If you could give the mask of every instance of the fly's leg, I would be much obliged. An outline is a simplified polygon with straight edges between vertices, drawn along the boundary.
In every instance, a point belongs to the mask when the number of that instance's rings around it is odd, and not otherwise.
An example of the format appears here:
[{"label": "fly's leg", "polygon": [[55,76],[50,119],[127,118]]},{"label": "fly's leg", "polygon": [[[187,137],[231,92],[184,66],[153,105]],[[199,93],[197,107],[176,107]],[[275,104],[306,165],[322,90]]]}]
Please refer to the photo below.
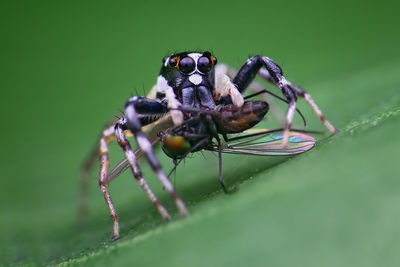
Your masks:
[{"label": "fly's leg", "polygon": [[272,60],[264,56],[255,56],[247,60],[248,61],[241,68],[232,82],[236,85],[240,92],[244,92],[249,85],[253,80],[262,67],[264,67],[266,71],[261,71],[260,74],[263,78],[272,83],[280,89],[288,101],[289,105],[286,115],[286,121],[284,129],[282,144],[285,148],[288,144],[289,140],[289,131],[291,127],[295,110],[296,110],[297,99],[297,95],[304,97],[309,104],[313,107],[314,111],[319,111],[319,115],[317,114],[324,123],[327,128],[333,133],[338,133],[337,129],[327,121],[315,104],[306,92],[298,87],[290,83],[285,77],[281,68]]}]

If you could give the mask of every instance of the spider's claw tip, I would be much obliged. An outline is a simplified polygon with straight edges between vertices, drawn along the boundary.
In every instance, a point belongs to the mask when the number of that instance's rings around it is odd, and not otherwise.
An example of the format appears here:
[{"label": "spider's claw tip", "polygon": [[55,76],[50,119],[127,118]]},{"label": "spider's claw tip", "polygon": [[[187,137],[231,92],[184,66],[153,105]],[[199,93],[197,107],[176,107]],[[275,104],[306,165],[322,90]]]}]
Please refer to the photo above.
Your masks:
[{"label": "spider's claw tip", "polygon": [[183,217],[187,217],[189,214],[187,210],[183,210],[185,211],[181,211],[181,216]]},{"label": "spider's claw tip", "polygon": [[115,241],[119,239],[119,235],[113,235],[112,237],[112,241]]}]

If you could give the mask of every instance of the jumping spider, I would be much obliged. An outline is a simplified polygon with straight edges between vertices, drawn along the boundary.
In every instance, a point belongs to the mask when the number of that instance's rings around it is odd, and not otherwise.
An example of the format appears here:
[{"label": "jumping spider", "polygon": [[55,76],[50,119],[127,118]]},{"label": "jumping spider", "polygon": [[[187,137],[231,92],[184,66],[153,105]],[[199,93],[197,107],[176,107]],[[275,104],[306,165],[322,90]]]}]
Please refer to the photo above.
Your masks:
[{"label": "jumping spider", "polygon": [[[100,142],[100,170],[99,185],[109,208],[114,222],[113,239],[119,238],[119,220],[108,189],[108,184],[129,166],[140,186],[157,208],[164,219],[168,221],[172,218],[154,194],[143,177],[137,158],[143,154],[163,186],[171,195],[182,216],[188,216],[186,205],[177,194],[169,178],[162,168],[153,148],[154,143],[160,141],[164,152],[176,162],[189,154],[203,149],[218,151],[220,167],[219,180],[223,190],[227,191],[222,179],[221,162],[221,152],[260,155],[289,155],[305,152],[315,144],[315,138],[290,131],[295,111],[298,96],[303,97],[330,132],[337,133],[337,129],[326,119],[309,94],[286,79],[280,66],[268,57],[258,55],[249,58],[235,75],[231,68],[223,64],[217,64],[217,58],[209,52],[184,52],[173,54],[164,58],[157,84],[147,97],[133,96],[125,105],[125,114],[113,125],[104,130]],[[269,109],[269,104],[265,101],[247,99],[260,94],[270,94],[288,103],[283,134],[263,142],[253,143],[249,148],[249,142],[236,142],[242,138],[256,137],[256,141],[260,138],[265,138],[271,131],[254,131],[248,130],[264,118]],[[279,97],[265,89],[256,89],[254,94],[246,97],[242,95],[253,81],[257,74],[280,89],[286,100]],[[124,151],[126,159],[109,174],[109,154],[108,143],[115,139]],[[135,136],[139,149],[134,152],[126,136]],[[93,155],[87,162],[83,172],[87,173],[93,162]],[[301,145],[296,147],[296,141],[291,141],[293,137],[299,138]],[[237,134],[230,139],[227,134]]]}]

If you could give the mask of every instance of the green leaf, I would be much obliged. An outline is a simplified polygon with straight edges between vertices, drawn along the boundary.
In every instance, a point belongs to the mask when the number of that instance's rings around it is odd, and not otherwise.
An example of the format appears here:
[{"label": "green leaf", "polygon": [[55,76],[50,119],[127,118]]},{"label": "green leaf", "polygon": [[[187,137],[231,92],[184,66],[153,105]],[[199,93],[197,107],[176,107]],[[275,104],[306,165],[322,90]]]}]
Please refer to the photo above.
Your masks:
[{"label": "green leaf", "polygon": [[[398,17],[396,5],[383,2],[375,5],[364,2],[305,3],[300,1],[265,3],[247,1],[238,5],[207,1],[181,4],[181,9],[165,0],[157,5],[152,2],[139,4],[132,2],[131,6],[83,3],[26,3],[23,7],[11,2],[1,10],[2,33],[1,110],[3,127],[0,133],[1,184],[0,189],[0,265],[165,266],[398,266],[400,262],[400,178],[399,174],[400,128],[400,79]],[[217,157],[210,153],[194,155],[178,168],[175,180],[177,190],[189,208],[190,216],[181,219],[168,193],[164,191],[146,163],[142,162],[145,178],[174,218],[166,224],[128,171],[111,184],[110,189],[121,221],[121,239],[111,242],[112,222],[96,181],[97,170],[91,174],[88,223],[82,230],[75,227],[80,165],[107,119],[119,113],[133,86],[150,88],[156,79],[161,57],[170,51],[198,48],[213,50],[220,61],[239,67],[249,54],[263,54],[275,59],[283,68],[289,79],[307,89],[329,120],[342,131],[338,135],[319,135],[316,147],[307,153],[291,157],[266,157],[223,155],[224,179],[230,188],[240,188],[235,194],[225,195],[219,187]],[[311,130],[326,130],[301,98],[298,105],[306,116]],[[110,152],[113,167],[122,157],[121,149],[114,143]],[[172,166],[170,159],[159,153],[164,169],[169,170]],[[271,128],[277,125],[268,120],[263,127]],[[300,125],[301,121],[297,116],[295,123]]]}]

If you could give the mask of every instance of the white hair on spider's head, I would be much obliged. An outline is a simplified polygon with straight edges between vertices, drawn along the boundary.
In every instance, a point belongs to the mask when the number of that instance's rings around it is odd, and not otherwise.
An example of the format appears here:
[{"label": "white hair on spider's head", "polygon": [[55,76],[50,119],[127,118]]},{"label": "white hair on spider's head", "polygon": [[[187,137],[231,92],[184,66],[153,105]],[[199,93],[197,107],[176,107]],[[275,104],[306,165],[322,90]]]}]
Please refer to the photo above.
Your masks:
[{"label": "white hair on spider's head", "polygon": [[201,75],[197,74],[193,74],[189,76],[189,81],[195,85],[199,85],[202,81],[203,79]]},{"label": "white hair on spider's head", "polygon": [[[168,104],[168,108],[173,109],[175,109],[181,106],[181,104],[176,97],[176,96],[172,87],[168,85],[168,83],[166,79],[161,75],[159,75],[157,81],[157,92],[164,94],[167,100]],[[175,125],[179,125],[183,123],[183,113],[179,110],[171,110],[171,113],[172,119]]]}]

